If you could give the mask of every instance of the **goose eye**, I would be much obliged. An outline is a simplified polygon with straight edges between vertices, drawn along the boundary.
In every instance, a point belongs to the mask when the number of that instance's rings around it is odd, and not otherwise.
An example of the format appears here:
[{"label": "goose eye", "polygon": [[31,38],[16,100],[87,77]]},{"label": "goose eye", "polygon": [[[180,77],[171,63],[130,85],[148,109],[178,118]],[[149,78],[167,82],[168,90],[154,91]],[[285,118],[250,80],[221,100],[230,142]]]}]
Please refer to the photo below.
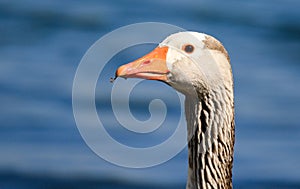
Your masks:
[{"label": "goose eye", "polygon": [[192,53],[194,50],[194,46],[189,44],[183,46],[183,50],[187,53]]}]

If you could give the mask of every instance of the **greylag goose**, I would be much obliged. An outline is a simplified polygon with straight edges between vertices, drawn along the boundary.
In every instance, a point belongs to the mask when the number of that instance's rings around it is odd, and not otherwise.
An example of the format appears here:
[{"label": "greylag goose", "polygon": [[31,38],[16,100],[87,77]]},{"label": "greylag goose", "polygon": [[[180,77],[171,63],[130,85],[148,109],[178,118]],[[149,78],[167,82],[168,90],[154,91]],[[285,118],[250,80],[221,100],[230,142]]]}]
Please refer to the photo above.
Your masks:
[{"label": "greylag goose", "polygon": [[227,52],[221,43],[213,37],[202,33],[185,31],[173,34],[168,37],[163,41],[150,53],[132,62],[119,67],[116,72],[116,77],[131,78],[141,78],[151,80],[156,80],[164,82],[185,95],[185,112],[187,124],[188,136],[188,175],[186,189],[196,189],[217,188],[228,189],[232,188],[232,172],[234,141],[234,131],[235,127],[234,120],[234,108],[233,77],[229,57]]}]

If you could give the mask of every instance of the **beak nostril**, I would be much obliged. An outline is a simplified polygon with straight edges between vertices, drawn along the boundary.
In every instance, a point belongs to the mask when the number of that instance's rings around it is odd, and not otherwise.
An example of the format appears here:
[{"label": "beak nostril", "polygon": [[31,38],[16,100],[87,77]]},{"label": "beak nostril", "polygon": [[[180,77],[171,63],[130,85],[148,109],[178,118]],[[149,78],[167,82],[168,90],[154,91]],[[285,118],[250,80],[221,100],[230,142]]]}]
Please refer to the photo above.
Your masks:
[{"label": "beak nostril", "polygon": [[152,61],[148,60],[144,62],[142,63],[144,64],[148,64]]}]

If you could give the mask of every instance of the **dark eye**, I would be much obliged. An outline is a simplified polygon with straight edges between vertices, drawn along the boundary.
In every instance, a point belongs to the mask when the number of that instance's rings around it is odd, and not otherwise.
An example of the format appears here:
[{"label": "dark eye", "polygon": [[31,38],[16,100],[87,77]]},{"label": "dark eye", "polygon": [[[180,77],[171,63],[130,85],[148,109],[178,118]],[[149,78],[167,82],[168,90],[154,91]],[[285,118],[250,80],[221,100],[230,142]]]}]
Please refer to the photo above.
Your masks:
[{"label": "dark eye", "polygon": [[192,53],[194,50],[194,46],[189,44],[183,46],[183,50],[187,53]]}]

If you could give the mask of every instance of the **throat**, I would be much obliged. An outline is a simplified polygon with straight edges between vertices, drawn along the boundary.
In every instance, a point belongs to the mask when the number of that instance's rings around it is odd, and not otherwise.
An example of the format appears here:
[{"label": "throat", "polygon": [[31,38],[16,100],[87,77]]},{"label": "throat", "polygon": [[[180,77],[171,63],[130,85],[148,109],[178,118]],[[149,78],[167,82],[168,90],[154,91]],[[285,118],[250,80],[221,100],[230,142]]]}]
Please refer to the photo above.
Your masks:
[{"label": "throat", "polygon": [[192,96],[186,96],[185,109],[187,122],[188,136],[188,155],[189,167],[188,174],[187,189],[221,188],[232,189],[232,168],[233,156],[234,134],[234,122],[233,99],[228,95],[226,95],[226,91],[213,92],[194,99]]}]

